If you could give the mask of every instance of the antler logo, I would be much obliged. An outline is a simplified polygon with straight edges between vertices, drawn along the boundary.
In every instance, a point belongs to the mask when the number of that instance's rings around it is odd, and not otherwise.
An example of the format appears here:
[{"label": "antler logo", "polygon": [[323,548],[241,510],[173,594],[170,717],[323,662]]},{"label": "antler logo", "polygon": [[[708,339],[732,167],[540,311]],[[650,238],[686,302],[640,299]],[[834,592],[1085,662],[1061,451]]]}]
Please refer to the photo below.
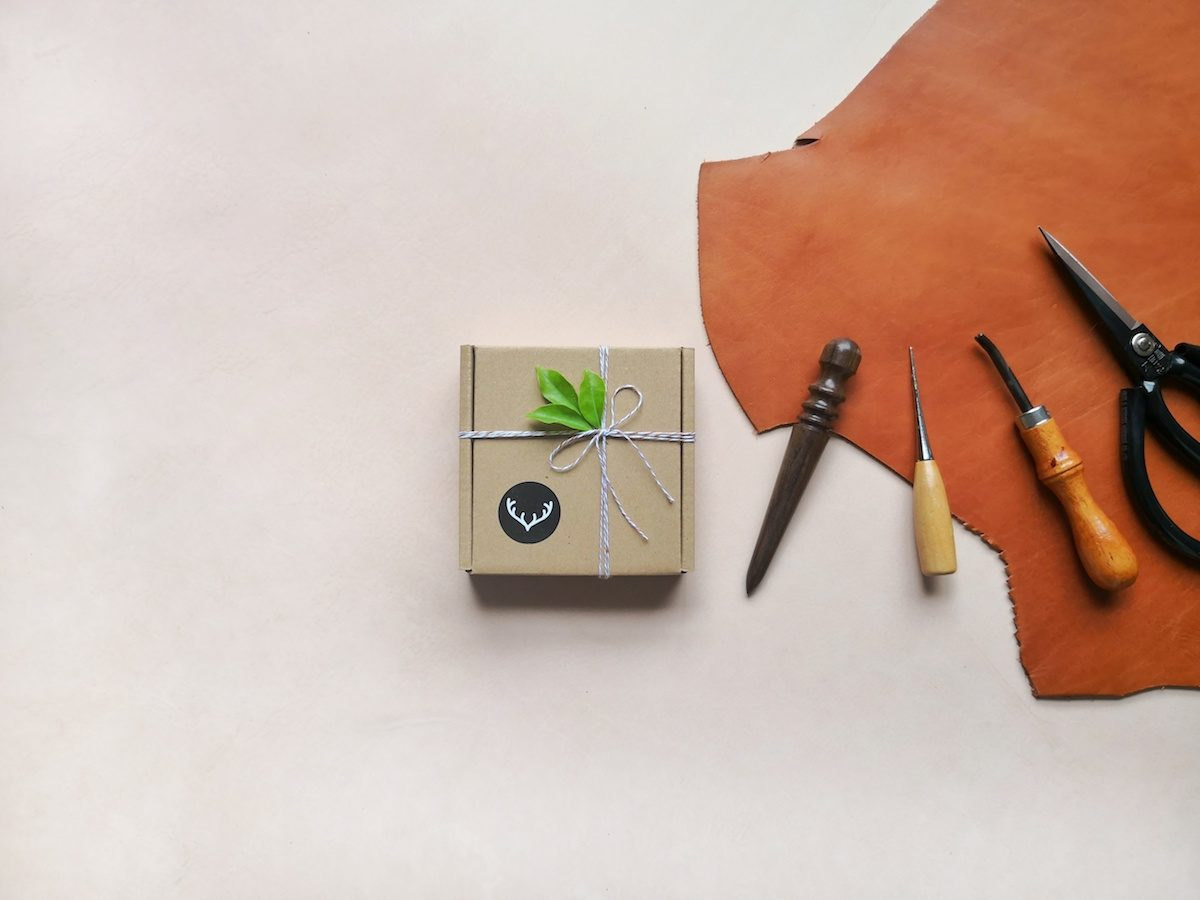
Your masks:
[{"label": "antler logo", "polygon": [[521,524],[526,532],[529,532],[532,527],[549,518],[550,515],[554,508],[553,501],[544,502],[541,514],[534,516],[531,513],[531,518],[527,521],[523,512],[518,514],[515,499],[508,497],[505,502],[505,506],[510,516]]},{"label": "antler logo", "polygon": [[525,544],[536,543],[546,539],[556,530],[561,512],[557,496],[547,485],[539,482],[524,482],[511,487],[501,498],[498,512],[501,529],[513,540]]}]

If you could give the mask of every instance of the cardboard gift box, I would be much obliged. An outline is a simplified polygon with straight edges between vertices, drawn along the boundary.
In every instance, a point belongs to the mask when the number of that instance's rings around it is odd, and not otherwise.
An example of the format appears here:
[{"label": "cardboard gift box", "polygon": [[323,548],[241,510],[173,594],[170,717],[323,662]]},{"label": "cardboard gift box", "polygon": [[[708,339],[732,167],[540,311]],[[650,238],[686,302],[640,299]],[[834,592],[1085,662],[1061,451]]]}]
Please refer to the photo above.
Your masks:
[{"label": "cardboard gift box", "polygon": [[[620,575],[667,575],[690,571],[694,556],[694,350],[690,348],[536,348],[467,346],[461,348],[460,399],[460,565],[475,574]],[[586,369],[600,374],[605,380],[602,427],[573,430],[532,420],[528,413],[544,404],[537,368],[559,371],[575,385]]]}]

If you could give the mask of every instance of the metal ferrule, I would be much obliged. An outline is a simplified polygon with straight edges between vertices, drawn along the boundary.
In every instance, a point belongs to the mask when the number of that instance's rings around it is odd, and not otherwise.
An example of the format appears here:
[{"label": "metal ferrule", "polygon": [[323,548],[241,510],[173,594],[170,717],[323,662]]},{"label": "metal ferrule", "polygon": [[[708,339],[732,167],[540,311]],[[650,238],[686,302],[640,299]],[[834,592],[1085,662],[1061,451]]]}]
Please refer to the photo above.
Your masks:
[{"label": "metal ferrule", "polygon": [[1023,429],[1027,430],[1050,420],[1051,416],[1047,409],[1043,405],[1038,405],[1020,414],[1018,418],[1018,421]]}]

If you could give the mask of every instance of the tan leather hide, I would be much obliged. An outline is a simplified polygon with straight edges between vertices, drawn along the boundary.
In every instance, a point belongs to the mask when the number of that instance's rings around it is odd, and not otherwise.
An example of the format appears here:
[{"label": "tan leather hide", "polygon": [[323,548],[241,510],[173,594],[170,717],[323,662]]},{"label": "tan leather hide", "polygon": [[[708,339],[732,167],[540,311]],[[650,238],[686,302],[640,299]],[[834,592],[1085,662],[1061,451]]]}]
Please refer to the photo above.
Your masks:
[{"label": "tan leather hide", "polygon": [[[1022,663],[1038,696],[1121,695],[1156,686],[1200,686],[1200,571],[1164,551],[1141,525],[1122,486],[1118,445],[1118,390],[1128,383],[1092,316],[1055,267],[1035,227],[1042,224],[1075,253],[1130,311],[1167,343],[1200,342],[1200,3],[1190,0],[1158,2],[943,0],[913,27],[840,106],[801,137],[816,142],[749,159],[705,164],[699,180],[700,274],[703,312],[713,351],[740,404],[759,431],[794,420],[815,371],[814,362],[827,339],[844,334],[860,342],[864,358],[838,427],[841,434],[907,478],[916,452],[905,347],[915,346],[932,443],[956,514],[1002,552],[1008,566]],[[972,336],[982,329],[997,341],[1033,399],[1047,406],[1085,461],[1088,483],[1138,553],[1142,571],[1134,587],[1110,597],[1092,588],[1074,554],[1067,523],[1051,495],[1039,485],[1013,424],[1016,408]],[[1148,464],[1158,496],[1182,528],[1200,535],[1200,481],[1148,436]],[[1200,408],[1170,396],[1177,416],[1195,434],[1200,433]]]}]

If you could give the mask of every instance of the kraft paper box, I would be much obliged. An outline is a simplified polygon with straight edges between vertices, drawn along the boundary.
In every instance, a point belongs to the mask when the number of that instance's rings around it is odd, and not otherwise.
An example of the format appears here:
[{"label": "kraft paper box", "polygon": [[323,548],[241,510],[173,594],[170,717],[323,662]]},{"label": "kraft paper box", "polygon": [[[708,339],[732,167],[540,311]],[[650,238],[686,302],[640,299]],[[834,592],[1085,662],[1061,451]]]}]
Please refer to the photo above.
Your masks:
[{"label": "kraft paper box", "polygon": [[[629,435],[636,446],[619,433],[607,433],[603,442],[610,487],[645,539],[625,519],[612,495],[603,496],[599,448],[594,432],[544,435],[539,432],[564,432],[563,426],[540,424],[527,415],[545,402],[539,389],[536,367],[557,370],[577,387],[585,370],[603,373],[599,348],[534,348],[467,346],[461,347],[460,430],[468,436],[507,431],[540,433],[532,437],[460,437],[460,566],[474,574],[619,575],[667,575],[689,571],[693,567],[694,445],[694,352],[692,348],[608,348],[605,423]],[[577,439],[557,452],[554,463],[562,469],[584,455],[568,472],[554,471],[549,456],[573,434]],[[607,567],[601,535],[601,503],[607,504]],[[624,385],[633,385],[643,398],[639,410],[625,418],[639,401],[636,393],[628,389],[612,394]],[[654,476],[674,501],[667,500]]]}]

